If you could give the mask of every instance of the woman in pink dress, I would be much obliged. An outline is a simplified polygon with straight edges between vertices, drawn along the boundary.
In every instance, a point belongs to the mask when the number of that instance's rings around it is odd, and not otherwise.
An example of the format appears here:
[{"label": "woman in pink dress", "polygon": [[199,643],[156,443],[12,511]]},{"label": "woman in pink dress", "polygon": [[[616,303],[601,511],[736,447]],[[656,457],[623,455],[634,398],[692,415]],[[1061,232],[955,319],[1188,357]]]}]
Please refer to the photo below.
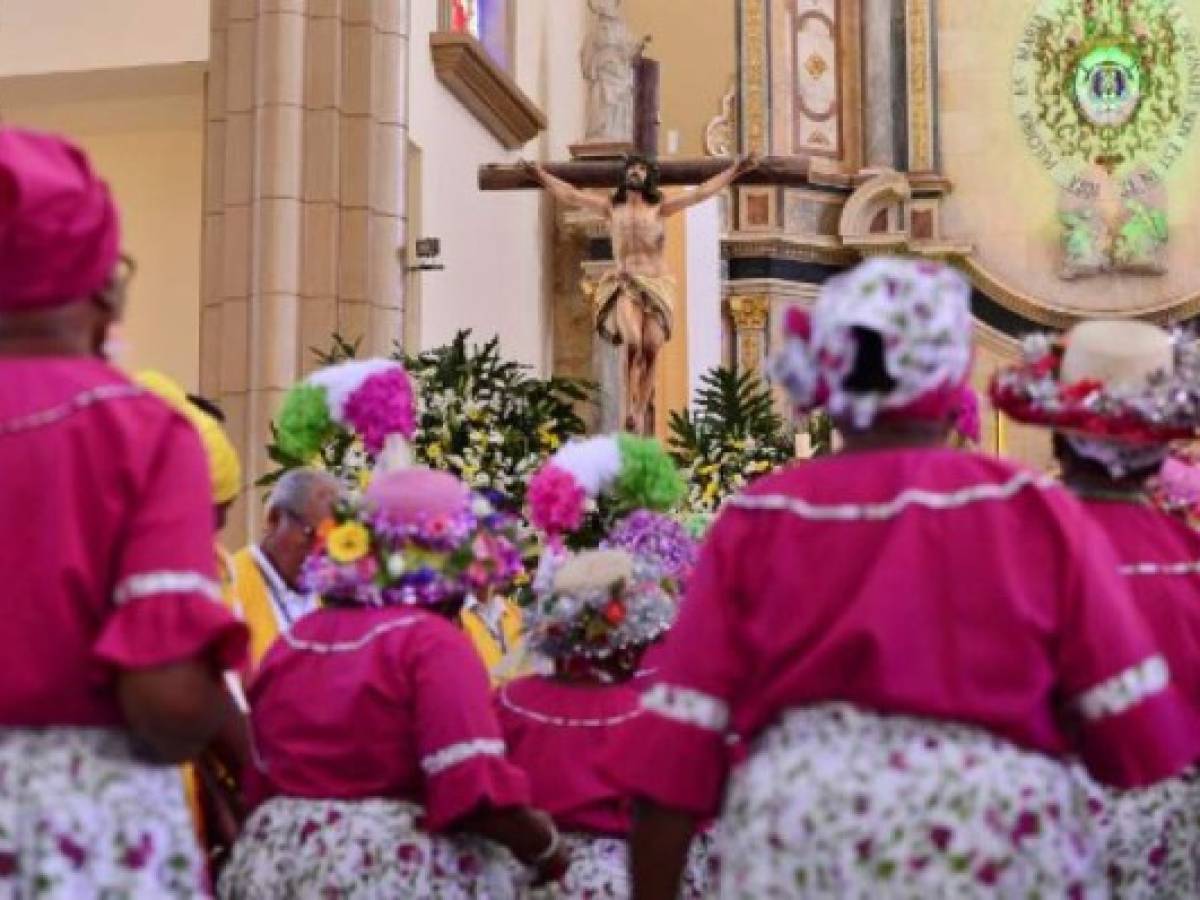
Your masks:
[{"label": "woman in pink dress", "polygon": [[248,820],[221,880],[221,896],[238,899],[299,897],[381,898],[402,897],[505,898],[517,890],[508,850],[538,878],[560,875],[563,861],[558,835],[548,817],[530,810],[527,777],[506,758],[504,740],[492,708],[487,674],[467,638],[452,624],[467,593],[506,587],[521,570],[519,553],[488,506],[451,475],[412,468],[376,477],[362,501],[341,508],[305,569],[306,586],[322,595],[326,607],[302,620],[267,655],[249,692],[257,761],[249,776],[255,811]]},{"label": "woman in pink dress", "polygon": [[[1106,897],[1102,839],[1089,808],[1096,792],[1069,759],[1077,753],[1098,778],[1123,786],[1145,785],[1175,774],[1197,757],[1199,736],[1122,579],[1108,541],[1072,496],[1041,476],[986,456],[944,449],[971,366],[970,287],[958,273],[935,263],[877,258],[826,285],[812,315],[792,314],[776,372],[802,411],[827,407],[844,439],[841,453],[771,475],[726,505],[703,549],[656,685],[643,697],[645,709],[607,759],[612,774],[643,805],[631,841],[635,895],[643,900],[674,898],[694,823],[719,812],[720,898]],[[746,743],[746,761],[730,774],[729,732]]]},{"label": "woman in pink dress", "polygon": [[[1136,604],[1159,642],[1171,677],[1197,712],[1193,728],[1200,732],[1200,532],[1152,504],[1148,486],[1162,468],[1172,441],[1195,438],[1200,429],[1200,348],[1194,342],[1176,341],[1168,332],[1147,323],[1095,321],[1075,327],[1062,346],[1042,337],[1029,340],[1025,362],[998,374],[993,389],[998,406],[1018,420],[1055,429],[1054,445],[1064,481],[1109,537]],[[1180,898],[1200,896],[1200,775],[1194,770],[1145,790],[1112,793],[1103,818],[1114,826],[1107,868],[1115,895],[1122,898]]]},{"label": "woman in pink dress", "polygon": [[[528,617],[533,650],[554,662],[553,675],[520,678],[497,691],[497,709],[511,759],[529,775],[535,805],[548,811],[564,834],[572,861],[567,877],[538,896],[561,898],[624,898],[630,895],[627,839],[632,823],[631,801],[602,776],[600,762],[642,712],[634,680],[644,649],[665,634],[676,612],[662,566],[647,558],[612,549],[587,552],[555,563]],[[683,897],[703,897],[706,886],[706,858],[694,853]]]},{"label": "woman in pink dress", "polygon": [[212,499],[206,462],[196,432],[184,418],[134,384],[104,359],[107,334],[122,314],[130,267],[121,265],[118,216],[107,187],[77,148],[51,135],[0,127],[0,533],[0,573],[4,594],[0,631],[5,673],[0,688],[0,896],[8,898],[196,898],[208,895],[202,855],[190,822],[178,763],[198,756],[237,715],[220,672],[241,664],[246,650],[246,629],[221,607],[213,555]]}]

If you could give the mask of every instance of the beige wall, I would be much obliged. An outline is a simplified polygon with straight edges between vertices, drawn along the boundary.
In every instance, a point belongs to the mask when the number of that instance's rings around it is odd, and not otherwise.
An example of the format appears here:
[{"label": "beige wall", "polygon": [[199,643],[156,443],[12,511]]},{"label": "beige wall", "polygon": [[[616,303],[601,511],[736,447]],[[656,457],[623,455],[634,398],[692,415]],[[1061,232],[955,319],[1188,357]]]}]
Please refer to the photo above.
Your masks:
[{"label": "beige wall", "polygon": [[207,61],[209,53],[209,0],[4,0],[0,5],[0,76],[39,74]]},{"label": "beige wall", "polygon": [[443,271],[422,274],[419,293],[421,309],[410,321],[419,321],[420,345],[426,348],[446,342],[461,328],[471,328],[481,340],[499,334],[504,352],[547,372],[550,368],[551,262],[549,255],[553,208],[539,192],[483,193],[477,189],[477,168],[484,163],[513,162],[520,158],[566,158],[569,145],[583,137],[582,84],[577,53],[582,39],[584,0],[517,0],[515,80],[547,117],[550,127],[521,151],[509,152],[437,81],[430,58],[429,35],[436,26],[437,4],[432,0],[420,0],[411,6],[410,137],[421,153],[421,236],[441,238]]},{"label": "beige wall", "polygon": [[736,69],[736,0],[624,0],[625,15],[634,33],[653,37],[647,54],[662,63],[660,151],[666,156],[668,133],[673,130],[679,131],[679,156],[703,156],[703,133],[708,122],[720,113],[720,100],[730,88]]},{"label": "beige wall", "polygon": [[0,78],[0,112],[8,123],[65,133],[82,145],[111,186],[121,211],[125,250],[138,262],[138,273],[131,290],[129,311],[122,337],[129,348],[123,362],[131,368],[154,367],[195,389],[199,381],[199,295],[203,112],[203,67],[189,65],[98,73]]}]

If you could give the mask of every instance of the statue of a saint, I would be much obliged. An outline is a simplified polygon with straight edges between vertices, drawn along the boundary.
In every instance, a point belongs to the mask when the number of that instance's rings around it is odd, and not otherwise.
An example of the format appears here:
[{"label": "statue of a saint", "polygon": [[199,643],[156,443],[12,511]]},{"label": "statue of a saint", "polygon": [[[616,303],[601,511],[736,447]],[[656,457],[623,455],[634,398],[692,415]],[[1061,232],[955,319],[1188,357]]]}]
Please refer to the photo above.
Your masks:
[{"label": "statue of a saint", "polygon": [[646,413],[652,398],[659,353],[671,336],[674,320],[675,283],[665,263],[665,219],[724,191],[738,177],[759,165],[755,157],[743,157],[692,191],[665,199],[658,189],[658,165],[642,157],[628,157],[625,164],[620,185],[610,198],[588,193],[546,172],[540,165],[524,161],[520,164],[561,203],[605,216],[609,225],[616,268],[602,277],[593,294],[596,329],[602,338],[625,349],[626,394],[625,403],[625,428],[638,434],[647,429]]},{"label": "statue of a saint", "polygon": [[593,14],[581,53],[582,72],[588,88],[586,115],[586,140],[592,142],[629,143],[633,141],[635,101],[635,62],[645,46],[646,40],[638,41],[633,38],[619,11],[620,0],[588,0],[589,8]]}]

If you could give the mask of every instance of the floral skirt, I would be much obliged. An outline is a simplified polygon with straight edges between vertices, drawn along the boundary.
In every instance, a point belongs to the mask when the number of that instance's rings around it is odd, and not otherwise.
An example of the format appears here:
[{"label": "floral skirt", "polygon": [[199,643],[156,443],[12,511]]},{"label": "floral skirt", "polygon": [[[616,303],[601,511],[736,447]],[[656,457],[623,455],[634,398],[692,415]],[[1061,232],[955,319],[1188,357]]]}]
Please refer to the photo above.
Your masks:
[{"label": "floral skirt", "polygon": [[220,878],[218,895],[229,900],[378,900],[407,897],[443,900],[509,900],[517,895],[512,857],[497,845],[477,837],[432,835],[417,826],[423,811],[413,804],[383,799],[344,801],[278,798],[265,803],[251,815]]},{"label": "floral skirt", "polygon": [[[528,891],[529,900],[623,900],[631,895],[628,844],[623,839],[564,832],[563,839],[571,857],[570,869],[561,882]],[[709,894],[713,864],[710,838],[707,833],[699,836],[692,842],[679,896],[683,900],[701,900]]]},{"label": "floral skirt", "polygon": [[186,802],[179,768],[139,762],[134,756],[129,735],[119,730],[64,728],[0,729],[0,897],[127,900],[147,898],[196,898],[209,896],[200,852]]},{"label": "floral skirt", "polygon": [[1103,864],[1104,833],[1095,813],[1102,807],[1098,790],[1084,772],[1046,756],[1027,752],[976,728],[896,716],[879,716],[840,704],[793,711],[756,741],[749,759],[733,777],[720,826],[720,898],[869,898],[1081,898],[1109,896]]},{"label": "floral skirt", "polygon": [[1111,829],[1107,870],[1114,897],[1124,900],[1150,900],[1154,898],[1200,898],[1200,770],[1194,769],[1184,775],[1141,790],[1109,793],[1102,821]]}]

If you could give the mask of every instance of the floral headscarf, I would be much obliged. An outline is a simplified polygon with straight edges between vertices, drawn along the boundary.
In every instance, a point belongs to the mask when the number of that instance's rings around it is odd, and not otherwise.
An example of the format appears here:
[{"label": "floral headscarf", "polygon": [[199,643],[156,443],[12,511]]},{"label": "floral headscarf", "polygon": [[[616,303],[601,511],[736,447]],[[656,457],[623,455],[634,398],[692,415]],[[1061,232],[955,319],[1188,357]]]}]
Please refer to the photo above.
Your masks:
[{"label": "floral headscarf", "polygon": [[[869,428],[882,413],[919,418],[952,418],[959,406],[971,363],[970,285],[961,274],[936,262],[877,257],[830,281],[825,286],[811,314],[798,308],[789,312],[782,352],[772,361],[772,377],[787,390],[799,411],[805,414],[823,406],[836,418],[848,418],[856,428]],[[857,345],[853,332],[856,327],[878,333],[883,341],[886,372],[895,383],[891,390],[862,393],[847,391],[845,381],[854,368]]]}]

